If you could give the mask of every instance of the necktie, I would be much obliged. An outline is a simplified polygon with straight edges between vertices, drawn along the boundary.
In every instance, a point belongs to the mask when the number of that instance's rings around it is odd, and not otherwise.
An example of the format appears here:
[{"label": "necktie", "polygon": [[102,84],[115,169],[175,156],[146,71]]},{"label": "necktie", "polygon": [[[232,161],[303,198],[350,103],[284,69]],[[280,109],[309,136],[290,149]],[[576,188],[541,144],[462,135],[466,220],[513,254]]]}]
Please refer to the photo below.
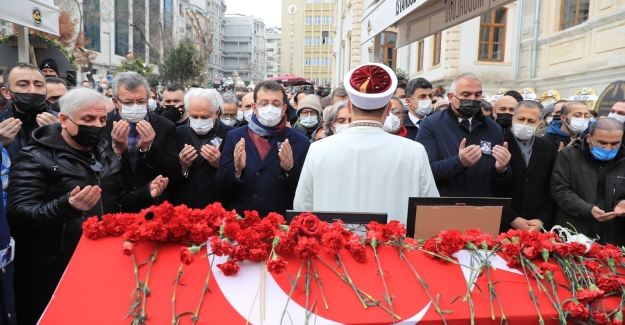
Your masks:
[{"label": "necktie", "polygon": [[423,120],[418,120],[417,125],[417,127],[419,127],[422,121]]},{"label": "necktie", "polygon": [[463,125],[469,132],[471,129],[471,125],[469,121],[467,120],[462,120],[461,123],[462,127]]}]

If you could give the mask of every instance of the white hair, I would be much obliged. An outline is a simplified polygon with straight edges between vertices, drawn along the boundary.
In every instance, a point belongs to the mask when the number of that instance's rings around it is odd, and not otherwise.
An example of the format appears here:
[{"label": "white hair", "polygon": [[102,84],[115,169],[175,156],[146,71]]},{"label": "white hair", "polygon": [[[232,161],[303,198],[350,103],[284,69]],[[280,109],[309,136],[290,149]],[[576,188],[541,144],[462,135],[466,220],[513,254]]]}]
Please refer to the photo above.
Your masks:
[{"label": "white hair", "polygon": [[450,88],[450,92],[455,95],[455,94],[457,87],[457,82],[462,79],[464,79],[480,81],[479,77],[476,74],[469,72],[461,74],[459,76],[454,79]]},{"label": "white hair", "polygon": [[190,106],[190,102],[192,98],[203,98],[208,99],[211,105],[211,111],[215,114],[218,110],[223,113],[223,99],[219,93],[214,89],[209,89],[195,88],[190,90],[185,94],[184,99],[185,108],[188,113]]},{"label": "white hair", "polygon": [[328,112],[327,116],[325,116],[323,127],[324,129],[327,133],[331,132],[331,127],[337,119],[339,110],[347,107],[347,101],[338,101],[338,102],[331,106],[326,107],[326,109],[330,108]]},{"label": "white hair", "polygon": [[106,100],[104,96],[92,88],[78,87],[67,91],[59,100],[60,112],[72,117],[76,111],[94,106],[101,103],[103,107],[106,107]]},{"label": "white hair", "polygon": [[146,79],[136,72],[132,71],[126,72],[121,72],[117,74],[113,80],[112,86],[113,96],[118,99],[119,93],[119,88],[122,87],[129,91],[134,91],[142,87],[146,89],[147,100],[150,98],[150,88],[149,84]]}]

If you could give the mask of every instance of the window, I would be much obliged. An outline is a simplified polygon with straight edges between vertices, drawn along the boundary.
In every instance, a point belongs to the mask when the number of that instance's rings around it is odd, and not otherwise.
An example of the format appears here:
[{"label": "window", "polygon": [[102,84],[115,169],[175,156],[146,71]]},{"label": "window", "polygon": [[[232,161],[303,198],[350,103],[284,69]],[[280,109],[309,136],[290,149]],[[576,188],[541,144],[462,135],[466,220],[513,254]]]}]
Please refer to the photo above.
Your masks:
[{"label": "window", "polygon": [[267,43],[273,43],[274,40],[272,39],[267,39]]},{"label": "window", "polygon": [[432,64],[435,65],[439,64],[441,60],[441,45],[442,33],[440,32],[435,34],[434,33],[433,44],[433,60]]},{"label": "window", "polygon": [[332,66],[333,64],[333,58],[329,58],[329,65]]},{"label": "window", "polygon": [[306,37],[305,40],[305,45],[311,45],[311,37]]},{"label": "window", "polygon": [[562,0],[561,14],[560,25],[560,31],[583,23],[588,20],[589,10],[589,6],[590,0]]},{"label": "window", "polygon": [[417,71],[421,71],[423,70],[424,54],[424,40],[422,39],[418,42],[417,63]]},{"label": "window", "polygon": [[267,78],[273,78],[273,74],[267,74]]},{"label": "window", "polygon": [[305,19],[305,24],[307,25],[311,25],[312,23],[312,17],[310,16],[306,16]]},{"label": "window", "polygon": [[320,39],[319,37],[315,37],[314,40],[314,45],[320,45]]},{"label": "window", "polygon": [[379,57],[379,61],[389,66],[391,69],[395,69],[395,46],[397,35],[395,32],[385,32],[381,34],[381,41],[380,45],[381,49]]},{"label": "window", "polygon": [[306,3],[312,3],[312,0],[306,0]]},{"label": "window", "polygon": [[310,58],[305,58],[304,63],[305,66],[310,66]]},{"label": "window", "polygon": [[313,58],[313,66],[318,66],[319,64],[319,58]]},{"label": "window", "polygon": [[321,62],[321,66],[327,66],[328,60],[328,58],[322,58]]},{"label": "window", "polygon": [[321,23],[321,16],[315,16],[314,19],[314,25],[320,25]]},{"label": "window", "polygon": [[100,52],[100,0],[84,0],[83,3],[83,21],[85,34],[86,38],[90,41],[85,47]]},{"label": "window", "polygon": [[316,0],[313,2],[317,3],[321,3],[321,0]]},{"label": "window", "polygon": [[322,34],[322,44],[326,45],[330,44],[329,37],[329,32],[327,31],[323,31]]},{"label": "window", "polygon": [[330,17],[328,16],[323,16],[323,25],[329,25]]},{"label": "window", "polygon": [[[128,51],[129,37],[129,9],[128,0],[115,0],[115,55],[126,56]],[[165,1],[165,25],[167,29],[168,16],[167,13],[167,6],[168,2],[171,6],[171,1]],[[171,15],[169,22],[169,28],[171,28],[171,22],[173,18],[173,12],[170,11]]]},{"label": "window", "polygon": [[485,61],[503,61],[504,57],[505,34],[506,30],[506,24],[507,8],[500,8],[480,16],[480,23],[479,50],[478,60]]}]

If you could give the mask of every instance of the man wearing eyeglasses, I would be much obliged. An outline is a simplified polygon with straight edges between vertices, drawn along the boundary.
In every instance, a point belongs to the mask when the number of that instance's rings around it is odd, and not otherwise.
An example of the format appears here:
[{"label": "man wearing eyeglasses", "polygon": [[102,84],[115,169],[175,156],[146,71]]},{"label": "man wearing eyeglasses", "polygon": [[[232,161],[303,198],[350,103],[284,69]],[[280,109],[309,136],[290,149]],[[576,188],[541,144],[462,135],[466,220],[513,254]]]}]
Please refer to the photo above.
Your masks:
[{"label": "man wearing eyeglasses", "polygon": [[441,197],[493,197],[498,191],[497,187],[503,186],[511,181],[512,175],[508,167],[511,155],[503,138],[501,127],[492,119],[484,118],[481,110],[482,84],[478,77],[472,73],[465,73],[458,76],[453,82],[447,97],[451,106],[443,112],[433,115],[422,121],[416,138],[426,149],[435,181]]},{"label": "man wearing eyeglasses", "polygon": [[138,211],[142,207],[152,205],[168,184],[168,179],[158,175],[135,191],[128,191],[124,186],[124,178],[121,164],[102,137],[107,121],[105,98],[95,90],[80,87],[67,92],[59,101],[61,109],[59,116],[60,122],[40,127],[34,131],[29,145],[21,150],[13,160],[10,174],[9,201],[6,215],[15,241],[15,269],[16,307],[20,325],[35,325],[46,307],[82,235],[82,224],[89,217],[110,213]]},{"label": "man wearing eyeglasses", "polygon": [[[135,190],[143,186],[159,175],[169,178],[172,183],[176,183],[182,173],[176,148],[175,126],[172,122],[147,110],[150,89],[149,84],[142,76],[135,72],[123,72],[116,75],[112,84],[114,109],[108,115],[104,137],[109,143],[117,159],[121,161],[126,179],[131,180],[128,190]],[[170,199],[170,191],[166,190],[160,197],[160,202]]]}]

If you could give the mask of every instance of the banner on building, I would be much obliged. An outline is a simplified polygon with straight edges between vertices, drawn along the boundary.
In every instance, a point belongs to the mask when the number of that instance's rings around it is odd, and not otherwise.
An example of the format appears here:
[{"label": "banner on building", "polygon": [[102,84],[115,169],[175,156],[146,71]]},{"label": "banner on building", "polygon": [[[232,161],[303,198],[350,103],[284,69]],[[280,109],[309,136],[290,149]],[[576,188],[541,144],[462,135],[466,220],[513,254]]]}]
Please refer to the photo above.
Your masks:
[{"label": "banner on building", "polygon": [[55,35],[59,35],[59,8],[48,2],[37,0],[22,0],[18,1],[12,0],[0,0],[0,19],[26,27]]}]

